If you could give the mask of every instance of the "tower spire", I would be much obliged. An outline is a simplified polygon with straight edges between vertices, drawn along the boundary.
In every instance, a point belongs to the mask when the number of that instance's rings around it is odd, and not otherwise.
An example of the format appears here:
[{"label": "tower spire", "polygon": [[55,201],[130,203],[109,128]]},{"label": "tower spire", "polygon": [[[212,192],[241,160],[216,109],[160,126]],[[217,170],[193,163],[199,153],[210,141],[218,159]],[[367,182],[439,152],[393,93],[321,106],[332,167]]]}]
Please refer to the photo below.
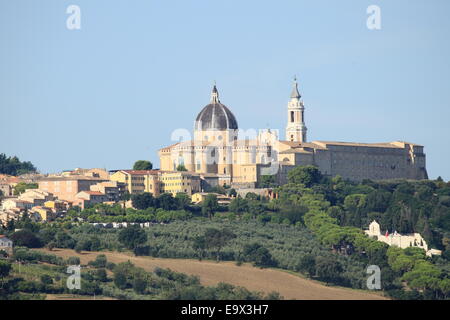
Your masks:
[{"label": "tower spire", "polygon": [[300,99],[301,97],[300,92],[299,94],[298,87],[297,78],[295,75],[294,78],[293,86],[291,94],[291,98],[295,98]]},{"label": "tower spire", "polygon": [[214,83],[211,95],[211,103],[214,104],[220,103],[218,89],[217,91],[216,82],[215,80]]},{"label": "tower spire", "polygon": [[288,104],[288,122],[286,128],[286,140],[294,142],[298,142],[303,143],[307,141],[307,129],[305,123],[304,110],[305,110],[303,102],[301,99],[301,96],[298,90],[298,85],[296,76],[295,76],[292,90],[289,103]]}]

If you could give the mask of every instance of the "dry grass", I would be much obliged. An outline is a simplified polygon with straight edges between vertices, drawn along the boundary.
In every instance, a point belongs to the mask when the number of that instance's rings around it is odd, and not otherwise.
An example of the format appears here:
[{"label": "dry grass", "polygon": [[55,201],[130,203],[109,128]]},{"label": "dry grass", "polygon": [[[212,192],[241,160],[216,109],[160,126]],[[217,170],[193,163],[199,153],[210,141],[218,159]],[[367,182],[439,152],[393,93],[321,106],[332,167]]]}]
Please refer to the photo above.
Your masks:
[{"label": "dry grass", "polygon": [[335,287],[329,287],[313,280],[301,278],[301,277],[281,270],[256,268],[248,264],[244,264],[239,266],[232,262],[222,262],[218,263],[209,261],[201,261],[186,259],[168,259],[145,257],[135,257],[128,253],[112,252],[84,252],[79,254],[72,250],[64,249],[55,249],[50,253],[66,258],[72,256],[76,256],[80,257],[81,263],[86,264],[100,254],[106,254],[108,261],[116,263],[125,262],[129,260],[135,265],[149,271],[153,271],[155,267],[168,268],[174,271],[199,276],[200,280],[203,285],[215,285],[220,282],[223,282],[244,287],[252,291],[258,291],[268,293],[272,291],[278,291],[285,299],[298,300],[382,300],[386,298],[376,293],[370,293],[366,291]]},{"label": "dry grass", "polygon": [[87,296],[68,294],[46,294],[46,300],[116,300],[116,299],[109,297],[100,296],[96,296],[95,299],[91,296]]}]

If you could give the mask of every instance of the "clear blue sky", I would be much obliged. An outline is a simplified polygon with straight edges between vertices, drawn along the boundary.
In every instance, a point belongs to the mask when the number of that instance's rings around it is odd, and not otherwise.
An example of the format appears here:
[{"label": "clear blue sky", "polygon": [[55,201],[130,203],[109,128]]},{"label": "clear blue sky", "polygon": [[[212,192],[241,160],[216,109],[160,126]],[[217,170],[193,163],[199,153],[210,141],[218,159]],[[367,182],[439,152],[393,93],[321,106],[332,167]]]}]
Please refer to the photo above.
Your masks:
[{"label": "clear blue sky", "polygon": [[[136,159],[148,159],[158,165],[157,149],[170,144],[170,133],[177,128],[192,129],[195,116],[208,102],[212,83],[216,79],[222,101],[233,111],[241,128],[277,128],[284,132],[287,105],[294,73],[298,76],[306,108],[306,117],[310,140],[327,140],[369,142],[403,140],[425,145],[429,175],[450,180],[450,134],[450,19],[450,0],[353,0],[268,1],[258,0],[140,0],[128,1],[96,0],[0,0],[0,152],[31,161],[44,173],[80,167],[130,168]],[[381,31],[371,31],[366,28],[366,8],[372,4],[380,5],[382,17]],[[66,9],[71,3],[81,7],[81,30],[68,30]]]}]

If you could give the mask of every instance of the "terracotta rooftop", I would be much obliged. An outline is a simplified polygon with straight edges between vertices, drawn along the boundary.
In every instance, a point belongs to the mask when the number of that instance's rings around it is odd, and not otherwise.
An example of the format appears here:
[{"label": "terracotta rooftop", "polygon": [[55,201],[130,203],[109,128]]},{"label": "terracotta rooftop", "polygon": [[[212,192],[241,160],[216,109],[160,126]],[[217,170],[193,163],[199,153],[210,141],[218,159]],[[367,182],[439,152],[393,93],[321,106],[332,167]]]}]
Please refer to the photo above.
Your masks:
[{"label": "terracotta rooftop", "polygon": [[69,175],[71,176],[50,176],[39,178],[39,181],[63,181],[78,180],[82,180],[101,181],[107,181],[104,179],[95,177],[87,176]]},{"label": "terracotta rooftop", "polygon": [[139,175],[154,174],[158,174],[159,170],[118,170],[124,172],[131,175]]}]

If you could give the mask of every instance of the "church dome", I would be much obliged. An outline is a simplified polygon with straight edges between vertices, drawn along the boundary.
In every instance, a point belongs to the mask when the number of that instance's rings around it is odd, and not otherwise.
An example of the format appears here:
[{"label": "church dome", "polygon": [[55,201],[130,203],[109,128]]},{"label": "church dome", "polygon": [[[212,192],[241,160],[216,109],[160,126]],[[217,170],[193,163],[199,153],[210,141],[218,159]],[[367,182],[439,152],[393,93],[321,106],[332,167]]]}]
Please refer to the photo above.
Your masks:
[{"label": "church dome", "polygon": [[219,101],[218,92],[216,86],[214,86],[212,91],[211,98],[211,103],[204,107],[200,112],[197,117],[195,121],[195,130],[219,130],[238,129],[238,125],[235,117],[231,111],[224,105]]}]

